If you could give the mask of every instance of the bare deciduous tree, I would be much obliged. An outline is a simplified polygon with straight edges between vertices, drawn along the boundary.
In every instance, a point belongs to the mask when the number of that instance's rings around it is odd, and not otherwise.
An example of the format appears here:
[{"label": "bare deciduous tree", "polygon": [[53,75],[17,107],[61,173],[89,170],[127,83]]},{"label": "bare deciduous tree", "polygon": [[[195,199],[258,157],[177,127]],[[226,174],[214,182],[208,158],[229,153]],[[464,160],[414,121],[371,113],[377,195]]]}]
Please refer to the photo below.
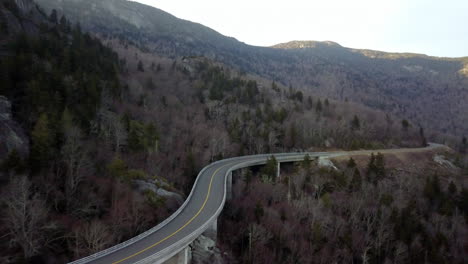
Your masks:
[{"label": "bare deciduous tree", "polygon": [[78,188],[79,184],[83,181],[84,175],[84,171],[89,166],[89,161],[87,158],[86,152],[83,147],[83,143],[81,140],[82,134],[79,128],[73,126],[66,129],[65,136],[65,143],[62,149],[62,159],[66,167],[65,184],[65,192],[66,206],[67,210],[70,210],[71,205],[73,198]]},{"label": "bare deciduous tree", "polygon": [[82,256],[89,255],[102,250],[112,243],[112,236],[109,232],[108,228],[105,224],[98,220],[93,220],[92,222],[84,224],[84,225],[76,229],[73,236],[75,241],[75,247],[74,249],[76,257],[80,257]]},{"label": "bare deciduous tree", "polygon": [[126,144],[128,135],[127,131],[121,121],[117,119],[118,120],[114,120],[113,125],[114,144],[115,150],[118,154],[122,146]]},{"label": "bare deciduous tree", "polygon": [[44,231],[46,224],[47,215],[48,211],[43,200],[36,194],[32,192],[31,183],[27,177],[23,176],[17,178],[13,178],[2,200],[6,208],[3,220],[9,235],[11,247],[15,245],[21,247],[25,258],[29,258],[37,254],[44,247],[45,237]]}]

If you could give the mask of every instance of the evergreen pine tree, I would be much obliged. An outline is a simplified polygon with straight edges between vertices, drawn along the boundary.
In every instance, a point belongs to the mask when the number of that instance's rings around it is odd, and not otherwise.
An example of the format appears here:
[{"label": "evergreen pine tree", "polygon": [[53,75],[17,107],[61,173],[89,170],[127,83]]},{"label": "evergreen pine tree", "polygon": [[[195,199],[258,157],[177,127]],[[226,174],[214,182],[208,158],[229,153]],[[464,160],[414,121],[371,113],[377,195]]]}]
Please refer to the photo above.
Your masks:
[{"label": "evergreen pine tree", "polygon": [[461,151],[462,153],[466,153],[468,145],[467,139],[464,135],[462,139]]},{"label": "evergreen pine tree", "polygon": [[448,194],[452,196],[452,195],[456,195],[457,193],[457,188],[453,181],[451,181],[448,188]]},{"label": "evergreen pine tree", "polygon": [[375,157],[374,153],[371,153],[371,156],[367,167],[366,174],[367,181],[371,182],[372,183],[376,183],[376,178],[375,171],[376,173]]},{"label": "evergreen pine tree", "polygon": [[359,130],[360,128],[360,121],[358,117],[356,116],[358,115],[354,115],[353,120],[351,122],[351,129],[354,130]]},{"label": "evergreen pine tree", "polygon": [[141,59],[138,63],[137,69],[139,70],[137,71],[144,72],[144,67],[142,62]]},{"label": "evergreen pine tree", "polygon": [[59,22],[60,28],[63,31],[67,33],[71,32],[70,31],[70,27],[69,23],[64,15],[62,15]]},{"label": "evergreen pine tree", "polygon": [[253,175],[252,171],[248,168],[247,168],[244,175],[244,181],[246,185],[246,189],[248,187],[252,180],[253,176]]},{"label": "evergreen pine tree", "polygon": [[25,167],[23,161],[20,156],[17,150],[13,149],[8,155],[6,159],[1,163],[1,170],[7,173],[16,172],[14,173],[18,174],[24,171]]},{"label": "evergreen pine tree", "polygon": [[441,192],[440,181],[438,175],[435,175],[431,177],[426,179],[426,182],[423,191],[424,196],[433,204],[439,201],[440,201],[441,196]]},{"label": "evergreen pine tree", "polygon": [[425,136],[424,129],[421,127],[420,126],[419,132],[421,139],[421,144],[423,147],[427,146],[427,141]]},{"label": "evergreen pine tree", "polygon": [[262,173],[267,176],[270,180],[275,181],[276,179],[277,167],[277,163],[278,165],[276,158],[273,156],[269,157],[266,164],[262,169]]},{"label": "evergreen pine tree", "polygon": [[354,171],[352,178],[349,185],[349,191],[352,192],[358,191],[361,189],[362,183],[362,178],[360,172],[358,168],[355,168]]},{"label": "evergreen pine tree", "polygon": [[377,180],[381,180],[382,179],[386,176],[385,165],[384,156],[380,153],[379,152],[376,156],[375,161],[375,171],[377,178]]},{"label": "evergreen pine tree", "polygon": [[44,168],[47,164],[51,157],[53,141],[54,136],[49,128],[49,119],[46,113],[41,114],[33,129],[31,133],[31,138],[32,144],[30,157],[33,169],[39,169]]},{"label": "evergreen pine tree", "polygon": [[50,21],[54,24],[58,24],[58,18],[57,11],[54,9],[53,9],[49,18]]},{"label": "evergreen pine tree", "polygon": [[407,132],[409,127],[409,123],[405,118],[403,121],[402,119],[402,123],[401,121],[403,131]]},{"label": "evergreen pine tree", "polygon": [[349,168],[354,168],[356,167],[356,163],[354,159],[351,157],[350,158],[347,164],[348,169]]},{"label": "evergreen pine tree", "polygon": [[8,25],[6,19],[4,19],[4,18],[0,16],[0,35],[8,35],[9,31]]},{"label": "evergreen pine tree", "polygon": [[310,156],[309,154],[306,154],[303,161],[302,162],[302,167],[306,170],[308,170],[309,169],[311,165],[311,161]]},{"label": "evergreen pine tree", "polygon": [[308,109],[310,110],[313,106],[313,101],[311,96],[308,96],[307,101],[307,109]]},{"label": "evergreen pine tree", "polygon": [[291,147],[292,148],[296,146],[297,140],[298,135],[296,127],[294,123],[291,123],[290,127],[290,131]]},{"label": "evergreen pine tree", "polygon": [[316,104],[316,112],[319,113],[322,111],[322,104],[320,99],[319,99]]},{"label": "evergreen pine tree", "polygon": [[262,204],[259,202],[257,202],[254,213],[255,217],[257,223],[259,224],[261,219],[264,215],[264,210]]}]

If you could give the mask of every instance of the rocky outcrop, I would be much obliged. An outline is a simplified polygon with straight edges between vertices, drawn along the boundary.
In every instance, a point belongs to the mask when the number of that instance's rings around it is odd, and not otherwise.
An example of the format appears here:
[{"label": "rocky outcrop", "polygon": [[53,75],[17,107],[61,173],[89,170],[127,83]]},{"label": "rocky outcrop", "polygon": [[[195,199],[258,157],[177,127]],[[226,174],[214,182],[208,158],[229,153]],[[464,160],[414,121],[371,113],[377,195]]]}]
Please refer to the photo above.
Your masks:
[{"label": "rocky outcrop", "polygon": [[[216,225],[210,227],[207,231],[198,237],[190,246],[191,247],[190,254],[191,263],[196,264],[219,264],[223,263],[220,250],[216,246],[215,238],[216,236]],[[184,200],[180,194],[166,190],[170,187],[166,183],[157,179],[152,181],[146,180],[135,180],[134,183],[136,188],[141,192],[152,191],[157,195],[167,199],[166,204],[167,207],[175,206],[173,209],[180,207]],[[181,263],[178,261],[184,259],[176,257],[167,263]],[[175,201],[178,203],[174,205],[168,204],[169,201]]]},{"label": "rocky outcrop", "polygon": [[211,239],[205,236],[201,235],[191,244],[192,252],[192,264],[222,264],[223,262],[220,250],[216,246],[216,242]]},{"label": "rocky outcrop", "polygon": [[39,33],[39,24],[45,21],[44,16],[37,5],[31,0],[10,0],[9,4],[0,5],[0,18],[6,29],[4,29],[10,37],[12,37],[20,33],[24,33],[30,35],[35,35]]},{"label": "rocky outcrop", "polygon": [[22,128],[17,122],[13,120],[11,110],[11,104],[9,100],[4,96],[0,96],[0,160],[2,160],[7,156],[9,152],[15,149],[22,155],[25,156],[29,153],[29,141]]},{"label": "rocky outcrop", "polygon": [[3,22],[7,28],[8,34],[15,34],[19,33],[22,29],[22,27],[20,21],[14,13],[9,10],[5,9],[0,9],[1,14],[0,15],[4,21]]},{"label": "rocky outcrop", "polygon": [[338,169],[331,160],[326,158],[320,157],[318,160],[318,166],[321,167],[330,168],[336,171],[338,171]]},{"label": "rocky outcrop", "polygon": [[169,191],[163,187],[165,184],[158,180],[151,181],[145,180],[135,180],[134,182],[136,187],[139,191],[144,192],[149,190],[153,192],[157,195],[165,198],[169,200],[175,201],[175,205],[173,206],[181,206],[184,201],[183,197],[179,194],[174,192]]},{"label": "rocky outcrop", "polygon": [[435,155],[433,159],[436,163],[443,167],[451,169],[456,169],[457,167],[451,162],[444,157],[446,156],[440,155]]},{"label": "rocky outcrop", "polygon": [[16,0],[14,1],[20,10],[24,13],[28,13],[32,12],[36,10],[36,4],[31,0]]}]

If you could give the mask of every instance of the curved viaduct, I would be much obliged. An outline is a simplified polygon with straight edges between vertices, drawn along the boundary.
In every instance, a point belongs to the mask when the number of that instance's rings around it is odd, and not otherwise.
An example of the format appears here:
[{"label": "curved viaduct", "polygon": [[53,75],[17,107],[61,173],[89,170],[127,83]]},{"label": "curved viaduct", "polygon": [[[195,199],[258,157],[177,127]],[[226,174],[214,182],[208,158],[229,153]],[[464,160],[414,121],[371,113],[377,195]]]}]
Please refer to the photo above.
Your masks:
[{"label": "curved viaduct", "polygon": [[302,161],[307,154],[312,159],[337,157],[341,156],[364,155],[372,153],[419,152],[444,147],[443,145],[431,144],[427,147],[423,148],[341,152],[282,153],[245,156],[227,159],[211,163],[200,172],[188,197],[182,206],[170,217],[155,227],[127,241],[95,254],[73,262],[72,264],[92,263],[96,264],[163,263],[178,254],[183,263],[188,263],[188,247],[194,240],[208,229],[216,227],[217,219],[223,208],[226,200],[231,197],[232,171],[252,166],[265,164],[272,154],[278,162],[278,175],[280,163]]}]

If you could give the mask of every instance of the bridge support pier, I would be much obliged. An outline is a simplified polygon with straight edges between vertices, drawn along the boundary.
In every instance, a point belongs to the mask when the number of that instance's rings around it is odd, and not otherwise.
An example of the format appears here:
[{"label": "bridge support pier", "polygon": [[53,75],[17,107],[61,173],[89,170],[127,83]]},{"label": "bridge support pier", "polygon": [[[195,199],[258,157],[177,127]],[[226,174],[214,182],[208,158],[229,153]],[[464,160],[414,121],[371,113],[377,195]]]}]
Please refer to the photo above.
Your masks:
[{"label": "bridge support pier", "polygon": [[179,260],[178,264],[189,264],[191,262],[190,259],[189,254],[190,256],[190,248],[189,246],[187,247],[180,253],[178,254],[182,254],[182,258],[180,259]]},{"label": "bridge support pier", "polygon": [[226,191],[226,200],[231,200],[232,198],[232,171],[228,174],[227,178]]},{"label": "bridge support pier", "polygon": [[217,223],[218,219],[217,218],[213,220],[213,221],[208,228],[208,229],[205,230],[202,235],[209,238],[214,241],[216,242],[217,238]]},{"label": "bridge support pier", "polygon": [[281,177],[280,172],[280,162],[277,162],[277,169],[276,176],[277,180],[280,180],[280,175]]},{"label": "bridge support pier", "polygon": [[191,250],[190,246],[187,246],[186,248],[178,253],[168,260],[163,263],[165,264],[190,264],[191,262]]}]

